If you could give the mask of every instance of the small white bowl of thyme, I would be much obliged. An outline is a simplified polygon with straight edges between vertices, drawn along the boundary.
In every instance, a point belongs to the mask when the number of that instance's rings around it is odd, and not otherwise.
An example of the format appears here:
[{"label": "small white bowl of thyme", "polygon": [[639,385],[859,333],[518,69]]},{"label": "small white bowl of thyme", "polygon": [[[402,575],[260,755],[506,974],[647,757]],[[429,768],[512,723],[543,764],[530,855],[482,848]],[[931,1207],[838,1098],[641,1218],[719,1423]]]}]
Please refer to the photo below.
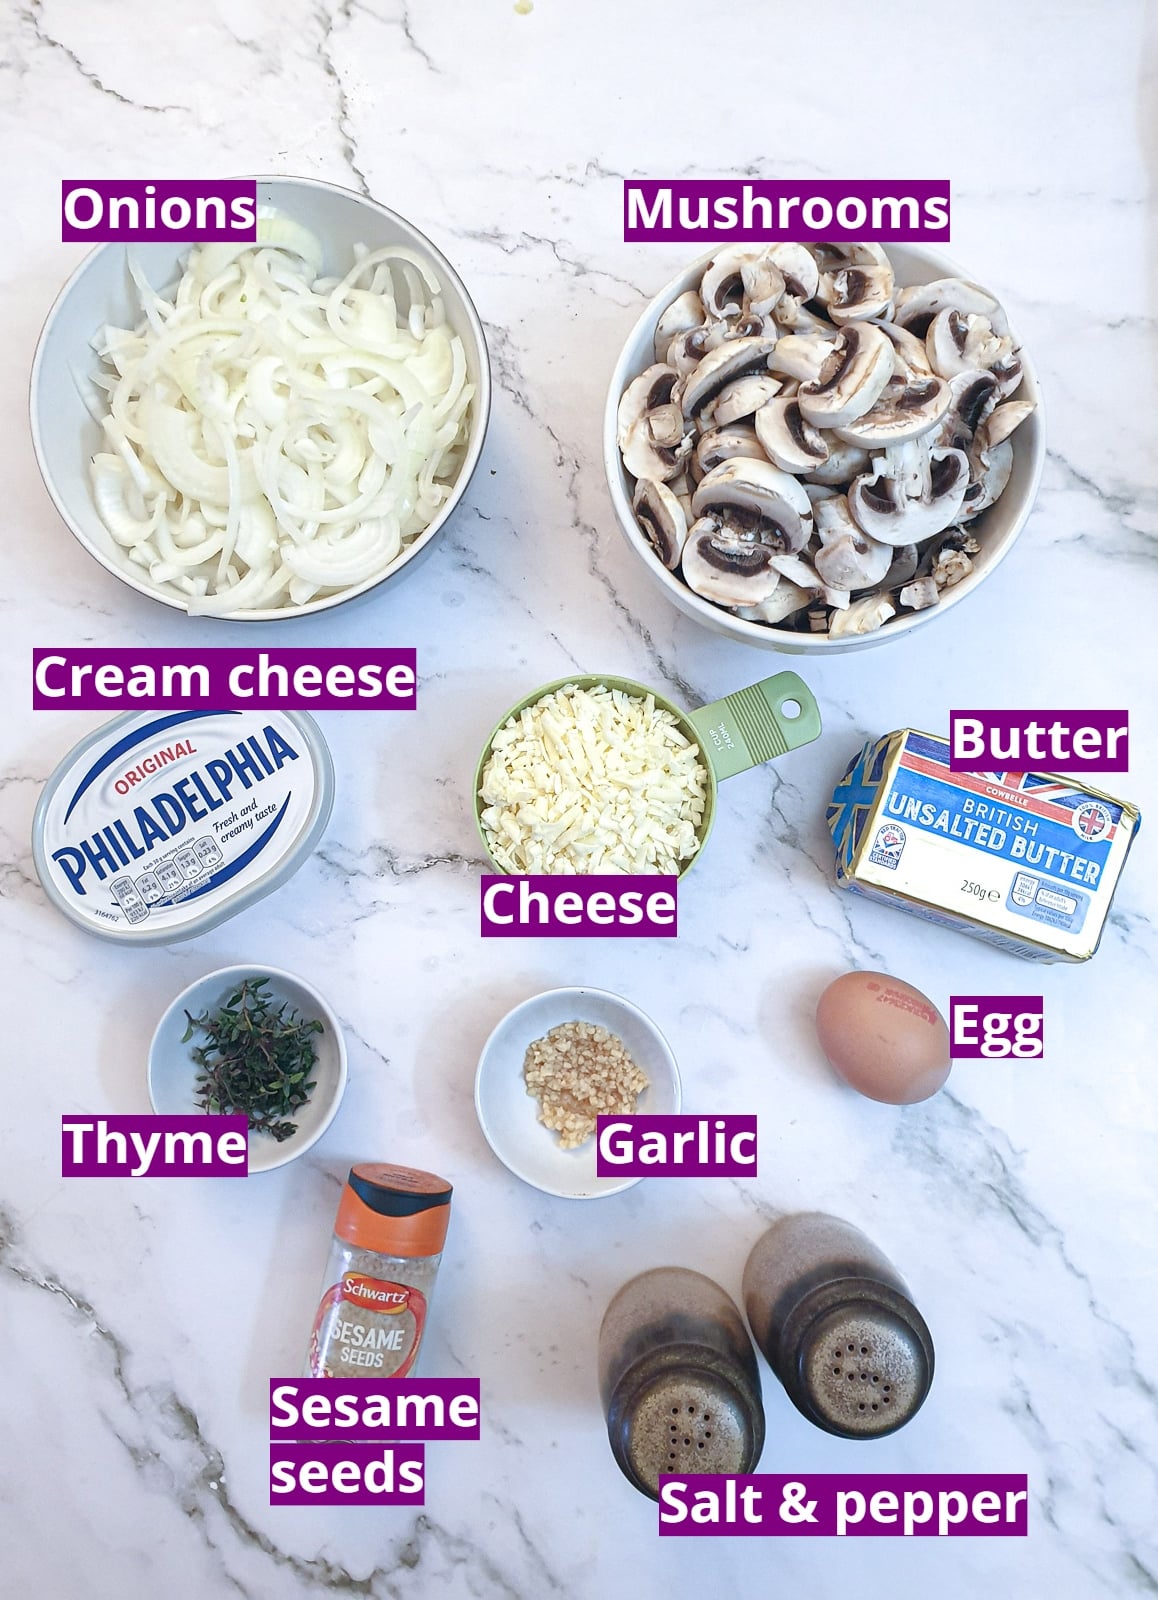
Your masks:
[{"label": "small white bowl of thyme", "polygon": [[547,1194],[569,1199],[596,1199],[622,1191],[641,1181],[640,1177],[598,1177],[596,1167],[595,1115],[678,1113],[681,1107],[681,1085],[674,1054],[658,1027],[643,1011],[615,993],[592,988],[571,986],[537,994],[510,1011],[494,1029],[481,1054],[475,1082],[475,1105],[480,1126],[495,1155],[514,1175]]},{"label": "small white bowl of thyme", "polygon": [[327,1130],[339,1107],[347,1081],[347,1054],[339,1020],[321,995],[300,977],[272,967],[240,965],[217,970],[194,982],[173,1000],[155,1029],[148,1060],[148,1089],[154,1111],[160,1114],[243,1113],[250,1118],[248,1174],[280,1168],[313,1146]]}]

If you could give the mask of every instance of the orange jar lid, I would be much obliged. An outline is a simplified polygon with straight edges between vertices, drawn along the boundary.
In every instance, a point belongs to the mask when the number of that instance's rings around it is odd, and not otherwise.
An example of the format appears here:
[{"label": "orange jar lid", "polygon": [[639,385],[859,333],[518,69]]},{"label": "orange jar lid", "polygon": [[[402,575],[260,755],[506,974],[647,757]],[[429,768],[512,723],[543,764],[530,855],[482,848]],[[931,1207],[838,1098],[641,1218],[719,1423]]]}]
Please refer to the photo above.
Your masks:
[{"label": "orange jar lid", "polygon": [[416,1258],[441,1254],[448,1229],[452,1186],[442,1178],[424,1171],[385,1164],[360,1164],[351,1168],[340,1202],[335,1227],[336,1235],[354,1247],[400,1257]]}]

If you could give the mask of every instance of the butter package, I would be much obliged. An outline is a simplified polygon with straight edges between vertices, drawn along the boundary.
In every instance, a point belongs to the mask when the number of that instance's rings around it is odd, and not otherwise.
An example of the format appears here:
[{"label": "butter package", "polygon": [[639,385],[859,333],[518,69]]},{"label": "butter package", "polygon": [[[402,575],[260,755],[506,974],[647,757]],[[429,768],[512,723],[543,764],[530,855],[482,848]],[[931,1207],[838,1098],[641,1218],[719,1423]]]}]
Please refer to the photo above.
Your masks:
[{"label": "butter package", "polygon": [[1061,776],[1014,771],[956,772],[949,769],[949,746],[946,740],[906,728],[867,744],[846,770],[826,814],[835,845],[837,885],[967,933],[1023,957],[1047,962],[1086,960],[1095,953],[1140,816],[1136,807]]}]

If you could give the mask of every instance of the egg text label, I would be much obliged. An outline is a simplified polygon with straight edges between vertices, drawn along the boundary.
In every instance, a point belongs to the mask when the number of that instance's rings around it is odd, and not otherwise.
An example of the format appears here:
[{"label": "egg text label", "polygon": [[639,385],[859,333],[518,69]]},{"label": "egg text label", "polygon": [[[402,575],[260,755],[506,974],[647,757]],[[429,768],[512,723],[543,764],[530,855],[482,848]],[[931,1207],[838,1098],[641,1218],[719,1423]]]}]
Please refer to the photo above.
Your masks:
[{"label": "egg text label", "polygon": [[521,876],[483,874],[481,881],[480,933],[482,937],[677,937],[677,879],[674,875],[590,874],[529,874]]},{"label": "egg text label", "polygon": [[364,648],[229,649],[89,648],[33,649],[33,706],[35,710],[172,709],[211,707],[215,710],[415,710],[417,705],[416,650]]},{"label": "egg text label", "polygon": [[977,996],[952,997],[950,1003],[950,1048],[953,1059],[1041,1059],[1044,1054],[1044,1002],[1042,996],[983,995]]},{"label": "egg text label", "polygon": [[114,180],[62,180],[62,241],[81,243],[183,241],[257,241],[257,185],[255,180]]},{"label": "egg text label", "polygon": [[767,1474],[721,1474],[661,1475],[659,1479],[659,1534],[681,1536],[761,1536],[1026,1537],[1028,1529],[1028,1480],[1024,1474],[811,1474],[806,1478]]},{"label": "egg text label", "polygon": [[931,240],[950,241],[950,187],[948,181],[749,181],[734,179],[658,179],[624,181],[624,242],[763,242],[769,239],[798,243],[844,240],[871,241]]}]

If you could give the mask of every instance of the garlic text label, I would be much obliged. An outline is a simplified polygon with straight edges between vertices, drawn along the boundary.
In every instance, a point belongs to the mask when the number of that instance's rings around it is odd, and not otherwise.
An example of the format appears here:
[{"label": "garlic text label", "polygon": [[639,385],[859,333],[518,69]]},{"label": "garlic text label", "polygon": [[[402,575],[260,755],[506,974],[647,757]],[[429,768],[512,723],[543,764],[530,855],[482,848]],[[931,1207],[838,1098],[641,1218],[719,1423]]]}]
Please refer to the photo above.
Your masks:
[{"label": "garlic text label", "polygon": [[62,1116],[62,1177],[246,1177],[248,1169],[247,1118],[243,1115],[196,1115],[134,1115],[102,1117]]},{"label": "garlic text label", "polygon": [[1129,761],[1128,712],[1124,710],[1000,710],[965,710],[950,713],[950,767],[951,771],[978,772],[1013,768],[1021,772],[1042,765],[1067,771],[1127,772]]},{"label": "garlic text label", "polygon": [[33,650],[33,707],[38,710],[177,709],[200,706],[221,709],[415,710],[417,703],[416,650],[403,648],[207,649],[66,648]]},{"label": "garlic text label", "polygon": [[424,1505],[424,1448],[418,1443],[396,1448],[367,1443],[284,1443],[270,1445],[270,1505]]},{"label": "garlic text label", "polygon": [[62,180],[62,240],[66,242],[245,241],[257,240],[257,185],[255,180],[115,180]]},{"label": "garlic text label", "polygon": [[673,875],[547,874],[519,876],[485,875],[481,878],[481,936],[486,937],[677,937],[677,878]]},{"label": "garlic text label", "polygon": [[480,1379],[388,1379],[357,1377],[352,1378],[270,1379],[270,1437],[293,1439],[478,1440],[480,1436]]},{"label": "garlic text label", "polygon": [[597,1119],[597,1177],[628,1176],[667,1177],[757,1177],[757,1120],[755,1115],[731,1115],[711,1118],[679,1114],[643,1114],[618,1117],[601,1115]]},{"label": "garlic text label", "polygon": [[778,1475],[675,1474],[659,1476],[659,1534],[677,1536],[717,1536],[721,1533],[752,1536],[1026,1537],[1028,1530],[1028,1479],[1022,1474],[810,1474],[807,1479]]},{"label": "garlic text label", "polygon": [[803,184],[785,181],[740,181],[733,179],[625,180],[624,185],[624,241],[746,242],[773,239],[786,242],[837,240],[895,241],[929,239],[946,242],[950,239],[950,187],[948,181],[819,181]]},{"label": "garlic text label", "polygon": [[1044,1054],[1044,1002],[1042,996],[1015,996],[985,995],[952,997],[950,1003],[951,1056],[955,1059],[1041,1059]]}]

